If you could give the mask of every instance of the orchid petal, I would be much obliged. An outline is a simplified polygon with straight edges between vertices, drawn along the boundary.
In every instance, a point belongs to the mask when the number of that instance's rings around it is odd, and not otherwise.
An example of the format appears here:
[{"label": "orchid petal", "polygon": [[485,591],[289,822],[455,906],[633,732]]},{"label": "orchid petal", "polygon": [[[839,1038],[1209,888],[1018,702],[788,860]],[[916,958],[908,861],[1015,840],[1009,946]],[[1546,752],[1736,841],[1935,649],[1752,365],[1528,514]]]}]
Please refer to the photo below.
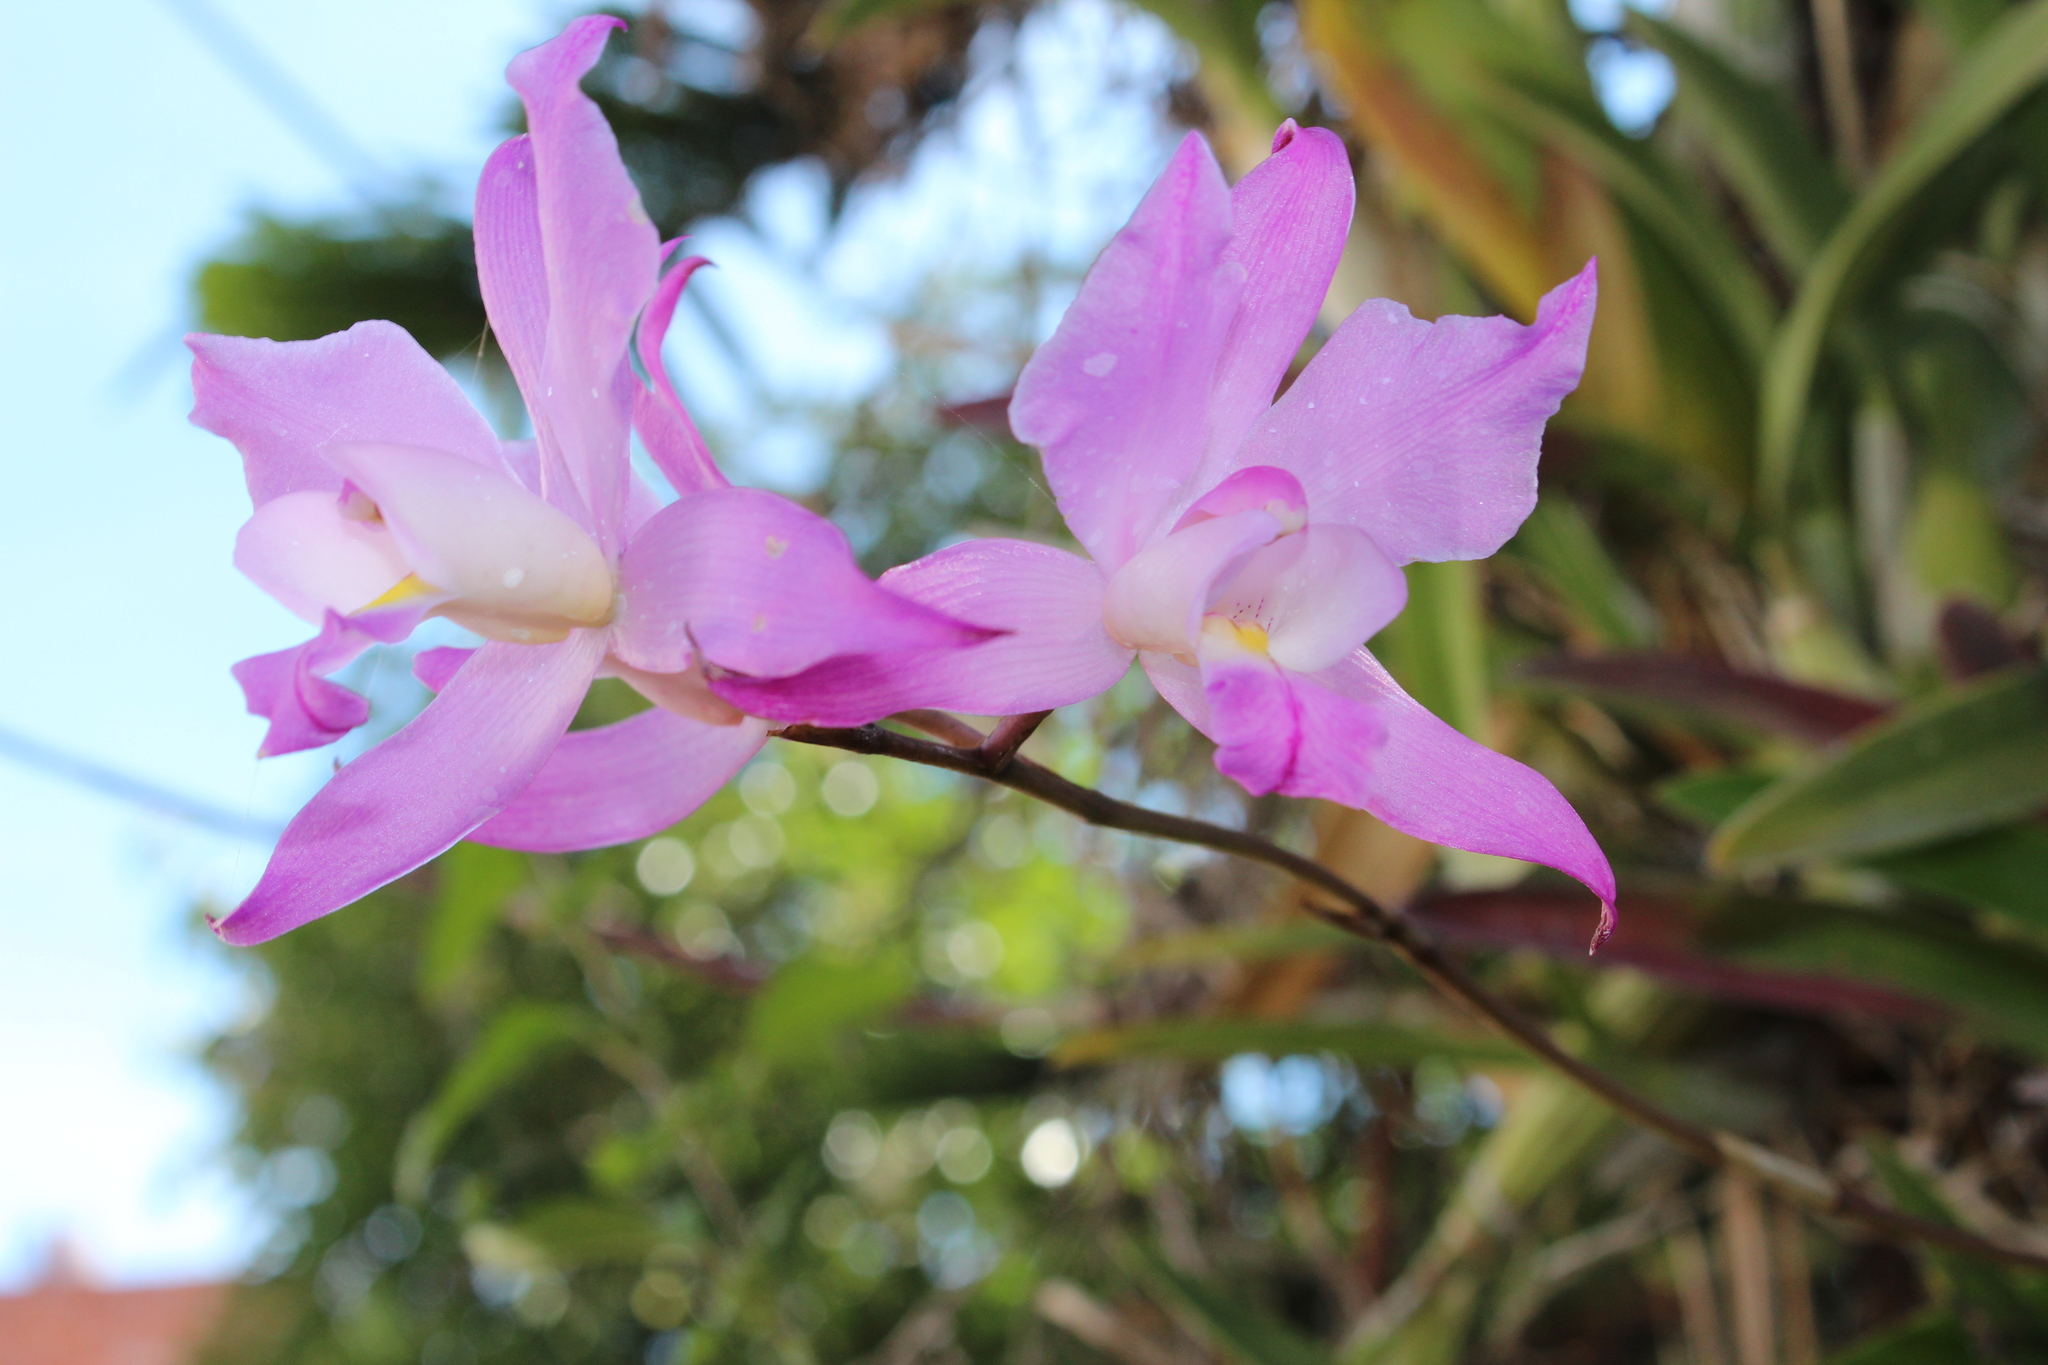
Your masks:
[{"label": "orchid petal", "polygon": [[1227,622],[1206,622],[1200,649],[1200,684],[1208,709],[1210,738],[1216,743],[1215,767],[1254,795],[1265,795],[1281,788],[1291,774],[1302,739],[1302,718],[1292,683],[1264,651],[1245,647]]},{"label": "orchid petal", "polygon": [[989,637],[990,632],[949,618],[878,587],[861,572],[843,532],[832,523],[780,496],[754,489],[728,488],[695,493],[662,510],[635,537],[620,564],[621,605],[613,646],[622,662],[654,673],[673,673],[689,666],[701,648],[705,662],[733,672],[770,677],[793,675],[833,655],[967,645]]},{"label": "orchid petal", "polygon": [[450,646],[439,646],[420,651],[413,657],[412,670],[415,679],[432,692],[437,693],[445,689],[456,673],[478,651],[473,648]]},{"label": "orchid petal", "polygon": [[565,514],[519,486],[515,479],[438,451],[391,445],[348,445],[329,451],[329,459],[372,500],[414,575],[458,600],[451,617],[489,634],[502,627],[516,641],[532,640],[536,633],[604,622],[612,611],[612,574],[593,540]]},{"label": "orchid petal", "polygon": [[677,262],[661,279],[640,318],[636,339],[640,365],[653,389],[640,388],[634,396],[633,421],[651,458],[679,494],[729,485],[677,393],[664,364],[661,348],[683,289],[696,270],[709,262],[699,256]]},{"label": "orchid petal", "polygon": [[614,656],[609,656],[599,675],[621,679],[654,705],[687,719],[708,725],[727,726],[738,724],[746,713],[717,695],[708,684],[701,666],[695,665],[678,672],[650,672],[630,667]]},{"label": "orchid petal", "polygon": [[[490,325],[510,367],[537,434],[548,425],[543,372],[550,308],[548,277],[538,201],[539,193],[531,137],[523,135],[508,139],[491,154],[478,180],[473,236],[480,287]],[[551,436],[517,444],[521,448],[511,463],[522,484],[584,525],[595,528],[591,513],[568,471],[558,443]]]},{"label": "orchid petal", "polygon": [[[1574,877],[1600,898],[1602,909],[1595,945],[1612,932],[1615,884],[1611,866],[1576,811],[1547,779],[1528,767],[1461,734],[1409,697],[1370,653],[1362,649],[1314,676],[1286,675],[1302,713],[1301,740],[1288,775],[1273,788],[1289,795],[1326,799],[1369,812],[1396,829],[1439,845],[1544,864]],[[1150,653],[1141,657],[1158,692],[1200,731],[1216,739],[1244,721],[1216,715],[1216,696],[1203,690],[1206,673]],[[1362,751],[1358,739],[1373,725],[1384,731],[1384,744]]]},{"label": "orchid petal", "polygon": [[1501,317],[1445,317],[1427,324],[1390,300],[1370,300],[1345,322],[1298,379],[1254,428],[1235,458],[1236,465],[1278,465],[1300,476],[1316,521],[1343,521],[1366,531],[1396,563],[1483,558],[1497,551],[1521,524],[1535,504],[1537,463],[1544,424],[1580,378],[1595,304],[1595,267],[1590,263],[1580,275],[1545,296],[1532,327]]},{"label": "orchid petal", "polygon": [[532,138],[522,133],[498,144],[478,177],[474,234],[477,253],[477,283],[483,292],[483,313],[492,320],[492,330],[521,393],[541,394],[541,356],[547,352],[547,257],[541,245],[540,192],[532,165]]},{"label": "orchid petal", "polygon": [[1408,586],[1402,573],[1364,533],[1348,526],[1318,523],[1257,552],[1208,608],[1220,616],[1259,623],[1269,634],[1268,648],[1276,665],[1300,673],[1314,672],[1336,663],[1394,619],[1405,604]]},{"label": "orchid petal", "polygon": [[1197,668],[1153,653],[1140,656],[1158,692],[1196,728],[1216,742],[1215,766],[1257,796],[1276,791],[1289,795],[1329,796],[1333,772],[1350,780],[1369,770],[1386,738],[1386,725],[1376,712],[1306,676],[1279,667],[1265,650],[1253,648],[1231,623],[1212,617],[1204,623]]},{"label": "orchid petal", "polygon": [[1263,509],[1254,508],[1197,522],[1177,531],[1129,560],[1110,578],[1105,595],[1104,618],[1110,635],[1127,646],[1185,657],[1193,654],[1202,616],[1214,598],[1257,553],[1282,537],[1284,528],[1278,518]]},{"label": "orchid petal", "polygon": [[339,442],[396,442],[433,446],[494,468],[499,465],[498,440],[446,370],[400,328],[389,322],[367,321],[317,340],[284,342],[193,333],[184,339],[193,356],[193,423],[231,441],[243,456],[248,489],[255,505],[298,491],[338,491],[343,479],[321,455],[326,448]]},{"label": "orchid petal", "polygon": [[1277,131],[1271,155],[1242,178],[1231,191],[1232,240],[1226,257],[1245,268],[1244,294],[1223,346],[1212,399],[1208,467],[1222,468],[1272,399],[1319,313],[1343,251],[1353,212],[1354,190],[1348,155],[1340,138],[1323,128],[1300,129],[1290,118]]},{"label": "orchid petal", "polygon": [[1132,652],[1111,639],[1103,625],[1101,572],[1090,561],[1052,547],[1009,539],[976,539],[951,546],[883,574],[880,585],[946,615],[1011,632],[969,648],[871,653],[833,659],[785,679],[721,678],[712,684],[715,691],[745,711],[778,720],[856,726],[915,707],[936,707],[976,715],[1003,715],[1048,710],[1092,697],[1114,685],[1128,671]]},{"label": "orchid petal", "polygon": [[1255,508],[1269,511],[1287,531],[1299,530],[1307,521],[1306,495],[1298,479],[1292,473],[1270,466],[1239,468],[1197,499],[1174,525],[1173,530],[1178,531],[1208,519]]},{"label": "orchid petal", "polygon": [[627,495],[625,527],[627,542],[657,513],[666,505],[646,480],[635,471],[630,474]]},{"label": "orchid petal", "polygon": [[366,638],[336,627],[342,618],[329,612],[327,628],[313,640],[286,650],[244,659],[230,670],[243,691],[248,713],[266,718],[270,725],[258,750],[258,757],[270,757],[320,747],[333,742],[369,719],[369,701],[350,689],[332,681],[325,675],[347,664],[372,642]]},{"label": "orchid petal", "polygon": [[379,522],[366,522],[345,516],[336,492],[310,489],[281,495],[261,504],[237,536],[233,562],[240,571],[302,620],[317,623],[333,612],[349,613],[385,595],[411,571],[389,529]]},{"label": "orchid petal", "polygon": [[558,37],[513,59],[506,76],[526,106],[535,178],[535,202],[548,282],[547,338],[538,392],[527,391],[543,446],[554,442],[594,519],[598,538],[608,555],[616,553],[625,504],[628,434],[634,384],[626,360],[633,323],[656,283],[658,236],[619,157],[616,139],[596,104],[580,90],[579,80],[594,66],[609,35],[624,22],[596,14],[572,21]]},{"label": "orchid petal", "polygon": [[223,939],[238,946],[261,942],[340,908],[432,859],[512,802],[532,780],[567,729],[604,653],[603,632],[581,630],[559,644],[539,646],[487,644],[414,721],[340,770],[289,824],[258,885],[237,909],[214,927]]},{"label": "orchid petal", "polygon": [[271,722],[257,756],[269,757],[328,745],[367,720],[370,706],[358,693],[331,681],[328,675],[350,663],[373,643],[395,643],[409,636],[426,614],[426,605],[414,603],[347,616],[333,611],[325,612],[320,635],[298,646],[240,661],[230,671],[243,689],[247,711]]},{"label": "orchid petal", "polygon": [[1034,355],[1017,382],[1009,417],[1017,438],[1040,448],[1047,478],[1069,527],[1105,571],[1113,572],[1146,543],[1195,471],[1205,447],[1209,395],[1220,349],[1243,283],[1243,267],[1225,258],[1230,242],[1230,197],[1213,155],[1198,134],[1190,133],[1129,221],[1099,257],[1054,334]]},{"label": "orchid petal", "polygon": [[609,846],[645,838],[681,821],[726,784],[766,742],[767,724],[754,718],[730,726],[703,724],[657,708],[606,726],[567,733],[517,800],[467,836],[476,843],[530,852],[557,853]]},{"label": "orchid petal", "polygon": [[537,442],[530,438],[504,442],[501,447],[501,454],[506,470],[521,487],[538,497],[545,497],[540,465],[541,458]]},{"label": "orchid petal", "polygon": [[542,393],[541,370],[548,330],[549,300],[545,257],[538,206],[538,192],[531,136],[520,134],[501,143],[488,158],[479,177],[474,209],[473,239],[479,283],[491,329],[521,392],[531,402]]},{"label": "orchid petal", "polygon": [[1316,675],[1316,680],[1342,696],[1373,706],[1386,724],[1389,741],[1364,779],[1370,788],[1361,802],[1350,789],[1297,793],[1321,795],[1366,809],[1393,827],[1425,840],[1470,851],[1540,863],[1566,873],[1588,887],[1610,909],[1616,896],[1612,868],[1579,815],[1550,782],[1535,771],[1464,736],[1409,697],[1370,653],[1359,649],[1339,664]]}]

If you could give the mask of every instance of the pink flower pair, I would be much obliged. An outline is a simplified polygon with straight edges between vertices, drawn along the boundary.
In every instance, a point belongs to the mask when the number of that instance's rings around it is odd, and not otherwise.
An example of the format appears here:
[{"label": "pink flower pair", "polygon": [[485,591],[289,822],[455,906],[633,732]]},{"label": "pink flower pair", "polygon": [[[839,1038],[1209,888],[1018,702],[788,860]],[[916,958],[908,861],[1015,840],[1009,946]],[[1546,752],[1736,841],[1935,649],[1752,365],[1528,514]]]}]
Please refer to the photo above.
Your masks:
[{"label": "pink flower pair", "polygon": [[[486,166],[475,207],[478,266],[489,316],[533,417],[534,442],[499,442],[442,369],[398,328],[374,322],[307,344],[194,336],[195,420],[240,447],[256,512],[237,540],[237,566],[321,632],[308,644],[237,666],[252,710],[271,719],[266,754],[326,744],[365,720],[367,703],[326,677],[373,642],[402,640],[426,615],[444,615],[486,638],[482,649],[423,653],[419,672],[440,694],[411,724],[340,771],[290,824],[258,887],[218,928],[231,943],[256,943],[350,902],[464,839],[552,852],[635,840],[676,822],[716,790],[761,746],[770,721],[860,724],[917,705],[994,715],[1048,709],[1101,693],[1138,657],[1166,699],[1218,745],[1217,766],[1250,790],[1336,799],[1429,840],[1561,867],[1612,905],[1612,873],[1580,819],[1544,778],[1454,732],[1405,695],[1362,647],[1404,604],[1403,563],[1491,555],[1533,507],[1541,427],[1579,377],[1595,299],[1591,269],[1546,298],[1533,328],[1498,318],[1417,322],[1395,303],[1373,301],[1349,318],[1280,400],[1273,397],[1324,297],[1349,225],[1353,185],[1341,144],[1328,132],[1282,127],[1271,158],[1230,190],[1202,139],[1191,134],[1019,381],[1011,418],[1018,437],[1039,447],[1062,513],[1091,558],[1014,540],[971,540],[867,581],[837,528],[783,498],[726,484],[665,377],[658,348],[693,261],[669,268],[597,108],[576,87],[617,21],[593,16],[511,64],[532,132],[504,144]],[[589,682],[621,676],[657,706],[608,728],[567,732]],[[680,496],[664,508],[629,469],[633,430]]]}]

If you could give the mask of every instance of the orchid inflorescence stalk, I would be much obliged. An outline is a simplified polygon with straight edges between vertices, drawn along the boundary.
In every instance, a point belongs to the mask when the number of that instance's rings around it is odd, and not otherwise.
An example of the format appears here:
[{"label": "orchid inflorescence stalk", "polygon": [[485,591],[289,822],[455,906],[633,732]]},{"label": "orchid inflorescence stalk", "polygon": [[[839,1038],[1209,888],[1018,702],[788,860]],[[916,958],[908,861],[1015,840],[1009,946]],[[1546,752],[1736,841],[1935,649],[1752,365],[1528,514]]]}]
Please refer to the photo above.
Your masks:
[{"label": "orchid inflorescence stalk", "polygon": [[[367,721],[368,702],[329,676],[374,644],[399,642],[436,615],[481,636],[479,648],[423,650],[414,671],[437,696],[414,720],[340,769],[287,827],[256,889],[215,927],[229,943],[255,944],[345,906],[467,839],[516,850],[568,852],[642,839],[686,817],[745,765],[769,736],[907,758],[1002,781],[1099,823],[1204,845],[1275,865],[1336,897],[1332,920],[1385,942],[1540,1056],[1708,1162],[1742,1161],[1783,1185],[1786,1172],[1649,1105],[1563,1051],[1436,950],[1414,925],[1314,863],[1253,837],[1112,802],[1012,756],[1042,713],[1104,693],[1138,661],[1166,700],[1216,745],[1216,767],[1249,791],[1331,799],[1437,844],[1548,864],[1587,885],[1601,906],[1595,947],[1613,927],[1614,875],[1583,822],[1546,778],[1460,734],[1407,696],[1363,646],[1405,603],[1404,564],[1491,556],[1533,510],[1542,429],[1580,377],[1596,300],[1593,264],[1545,297],[1531,326],[1500,317],[1417,320],[1395,302],[1371,301],[1347,318],[1282,394],[1281,386],[1326,297],[1350,225],[1354,189],[1346,151],[1332,133],[1283,124],[1268,159],[1230,187],[1202,137],[1190,133],[1018,381],[1010,415],[1016,436],[1041,450],[1048,484],[1084,556],[1023,540],[969,539],[869,580],[837,527],[790,500],[728,483],[664,370],[661,341],[698,260],[658,241],[598,108],[578,88],[619,20],[592,15],[510,65],[530,131],[503,144],[484,167],[475,205],[476,261],[488,317],[532,419],[532,439],[500,440],[441,366],[395,325],[372,321],[309,343],[194,335],[194,421],[239,447],[255,511],[236,541],[236,566],[319,632],[307,643],[235,666],[251,711],[269,720],[264,755],[328,745]],[[593,680],[621,678],[653,707],[608,727],[569,729]],[[1833,1210],[1907,1235],[1934,1237],[1827,1184]],[[676,496],[665,504],[630,464],[634,435]],[[932,745],[874,725],[899,714],[941,734]],[[987,738],[944,713],[1014,717]]]}]

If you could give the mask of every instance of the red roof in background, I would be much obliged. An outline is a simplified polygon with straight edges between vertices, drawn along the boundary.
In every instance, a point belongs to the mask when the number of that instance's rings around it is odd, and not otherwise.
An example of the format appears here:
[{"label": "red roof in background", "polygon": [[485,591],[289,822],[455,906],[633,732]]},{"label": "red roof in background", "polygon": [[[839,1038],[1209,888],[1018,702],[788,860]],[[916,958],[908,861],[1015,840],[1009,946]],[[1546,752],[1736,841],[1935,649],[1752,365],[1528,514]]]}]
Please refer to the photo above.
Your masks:
[{"label": "red roof in background", "polygon": [[35,1288],[23,1294],[0,1296],[0,1361],[7,1365],[186,1365],[220,1315],[229,1286],[216,1282],[143,1289],[115,1290],[90,1286],[60,1271]]}]

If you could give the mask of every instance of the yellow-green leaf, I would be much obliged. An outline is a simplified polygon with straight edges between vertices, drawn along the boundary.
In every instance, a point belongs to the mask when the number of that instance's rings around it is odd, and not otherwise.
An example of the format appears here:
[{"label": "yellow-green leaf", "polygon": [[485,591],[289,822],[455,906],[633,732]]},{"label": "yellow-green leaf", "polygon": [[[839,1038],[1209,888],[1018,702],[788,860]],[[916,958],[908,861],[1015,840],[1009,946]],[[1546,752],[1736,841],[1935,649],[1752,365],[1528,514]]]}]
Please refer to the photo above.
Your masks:
[{"label": "yellow-green leaf", "polygon": [[1818,860],[1887,853],[2006,824],[2048,803],[2048,672],[2031,667],[1999,675],[1897,713],[1894,717],[1857,735],[1845,748],[1779,781],[1745,804],[1717,832],[1708,850],[1710,863],[1727,870],[1766,871]]}]

